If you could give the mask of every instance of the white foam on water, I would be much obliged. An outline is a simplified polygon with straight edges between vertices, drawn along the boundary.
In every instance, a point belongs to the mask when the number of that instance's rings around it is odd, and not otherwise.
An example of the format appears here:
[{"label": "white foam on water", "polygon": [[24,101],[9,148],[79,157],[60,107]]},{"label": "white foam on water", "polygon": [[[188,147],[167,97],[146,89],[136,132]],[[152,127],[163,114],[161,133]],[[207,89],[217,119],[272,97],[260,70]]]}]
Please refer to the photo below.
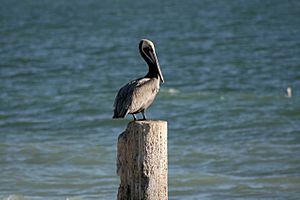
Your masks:
[{"label": "white foam on water", "polygon": [[172,94],[177,94],[181,92],[177,89],[173,88],[169,88],[167,91],[167,93]]}]

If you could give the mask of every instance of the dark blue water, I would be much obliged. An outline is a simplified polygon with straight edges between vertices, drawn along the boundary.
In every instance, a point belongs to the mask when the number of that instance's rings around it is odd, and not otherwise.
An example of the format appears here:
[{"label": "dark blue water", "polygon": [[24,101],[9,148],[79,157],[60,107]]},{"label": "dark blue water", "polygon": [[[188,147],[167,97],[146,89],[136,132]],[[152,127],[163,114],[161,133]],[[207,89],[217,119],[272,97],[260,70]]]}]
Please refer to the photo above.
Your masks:
[{"label": "dark blue water", "polygon": [[[165,81],[155,102],[148,112],[149,118],[167,120],[169,128],[169,199],[298,199],[300,194],[300,1],[281,1],[277,0],[257,1],[203,1],[155,1],[145,2],[128,0],[120,1],[78,1],[36,1],[32,0],[18,1],[2,0],[0,8],[0,199],[6,200],[10,199],[115,199],[119,182],[116,172],[116,144],[118,135],[124,130],[131,117],[124,120],[112,120],[112,106],[117,90],[128,81],[146,74],[147,67],[137,51],[140,38],[150,38],[155,44]],[[292,90],[292,97],[286,97],[286,90],[289,86]]]}]

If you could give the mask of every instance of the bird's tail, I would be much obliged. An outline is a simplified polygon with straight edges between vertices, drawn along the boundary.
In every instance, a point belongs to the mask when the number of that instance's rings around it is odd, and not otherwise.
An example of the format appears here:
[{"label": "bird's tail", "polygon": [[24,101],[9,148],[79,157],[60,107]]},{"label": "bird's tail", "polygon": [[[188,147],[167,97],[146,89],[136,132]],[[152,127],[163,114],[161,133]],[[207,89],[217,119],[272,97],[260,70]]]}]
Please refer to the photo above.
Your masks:
[{"label": "bird's tail", "polygon": [[112,118],[114,119],[121,118],[125,118],[120,116],[115,115],[114,114]]},{"label": "bird's tail", "polygon": [[122,118],[126,118],[124,117],[128,114],[126,113],[122,113],[114,112],[114,114],[112,118],[115,119]]}]

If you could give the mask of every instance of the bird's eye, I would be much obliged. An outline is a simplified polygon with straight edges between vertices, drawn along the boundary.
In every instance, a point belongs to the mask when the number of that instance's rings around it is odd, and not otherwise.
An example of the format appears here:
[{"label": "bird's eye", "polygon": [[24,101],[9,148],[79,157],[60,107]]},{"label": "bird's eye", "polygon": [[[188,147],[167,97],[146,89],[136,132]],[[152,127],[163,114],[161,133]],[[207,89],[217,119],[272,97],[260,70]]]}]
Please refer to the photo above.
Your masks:
[{"label": "bird's eye", "polygon": [[144,51],[148,51],[147,52],[151,50],[151,48],[150,47],[146,47],[145,46]]}]

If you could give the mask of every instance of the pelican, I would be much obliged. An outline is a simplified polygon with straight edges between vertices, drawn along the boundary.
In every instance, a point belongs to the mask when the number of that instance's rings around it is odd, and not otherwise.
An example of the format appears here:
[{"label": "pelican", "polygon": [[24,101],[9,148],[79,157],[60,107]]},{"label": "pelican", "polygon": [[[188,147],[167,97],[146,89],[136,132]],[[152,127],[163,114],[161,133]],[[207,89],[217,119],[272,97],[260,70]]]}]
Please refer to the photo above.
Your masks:
[{"label": "pelican", "polygon": [[143,121],[147,119],[145,113],[147,109],[153,102],[159,90],[160,86],[160,82],[164,82],[160,67],[153,42],[147,39],[142,39],[139,44],[139,51],[142,57],[148,65],[148,73],[144,77],[136,79],[131,81],[125,85],[119,90],[114,102],[114,113],[113,118],[124,118],[128,114],[132,114],[134,120],[137,120],[135,114],[142,113],[143,117]]}]

